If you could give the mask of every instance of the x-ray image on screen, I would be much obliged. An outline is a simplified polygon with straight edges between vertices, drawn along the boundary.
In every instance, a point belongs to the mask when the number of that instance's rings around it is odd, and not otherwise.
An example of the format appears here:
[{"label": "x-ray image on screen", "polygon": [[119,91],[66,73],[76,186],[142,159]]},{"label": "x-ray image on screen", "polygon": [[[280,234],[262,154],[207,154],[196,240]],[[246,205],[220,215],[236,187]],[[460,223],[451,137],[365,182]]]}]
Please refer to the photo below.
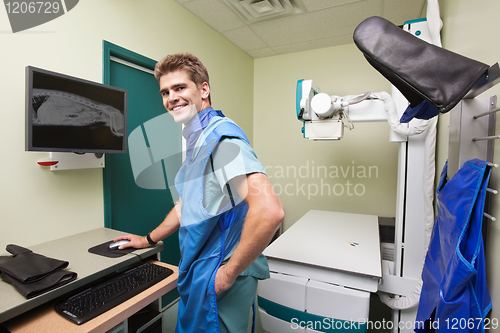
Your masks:
[{"label": "x-ray image on screen", "polygon": [[127,149],[126,141],[127,131],[127,91],[119,88],[106,85],[32,67],[27,67],[26,150],[86,153],[125,153]]},{"label": "x-ray image on screen", "polygon": [[119,110],[109,105],[95,102],[84,97],[74,94],[61,91],[44,89],[33,89],[33,95],[32,99],[33,109],[33,125],[38,126],[50,125],[57,126],[90,126],[96,128],[102,126],[107,127],[113,135],[121,137],[124,132],[124,116]]}]

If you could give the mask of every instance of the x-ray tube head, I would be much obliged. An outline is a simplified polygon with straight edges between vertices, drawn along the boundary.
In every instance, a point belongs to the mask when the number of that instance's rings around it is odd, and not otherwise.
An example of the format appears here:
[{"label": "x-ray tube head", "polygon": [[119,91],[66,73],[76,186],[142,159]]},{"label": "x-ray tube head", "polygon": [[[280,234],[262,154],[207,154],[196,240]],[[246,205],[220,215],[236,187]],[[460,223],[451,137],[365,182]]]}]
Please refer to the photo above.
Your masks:
[{"label": "x-ray tube head", "polygon": [[[344,128],[353,129],[354,127],[353,122],[380,121],[387,121],[386,106],[392,102],[391,96],[386,93],[373,93],[367,92],[359,95],[333,96],[320,92],[319,87],[315,84],[313,80],[298,80],[296,94],[296,111],[297,119],[302,122],[302,133],[304,138],[315,140],[340,140],[343,136]],[[388,96],[388,98],[383,98],[383,96]]]},{"label": "x-ray tube head", "polygon": [[341,105],[335,105],[334,100],[327,94],[323,93],[319,93],[312,98],[311,103],[311,107],[313,111],[319,118],[324,119],[329,118],[337,114],[340,109],[339,106]]}]

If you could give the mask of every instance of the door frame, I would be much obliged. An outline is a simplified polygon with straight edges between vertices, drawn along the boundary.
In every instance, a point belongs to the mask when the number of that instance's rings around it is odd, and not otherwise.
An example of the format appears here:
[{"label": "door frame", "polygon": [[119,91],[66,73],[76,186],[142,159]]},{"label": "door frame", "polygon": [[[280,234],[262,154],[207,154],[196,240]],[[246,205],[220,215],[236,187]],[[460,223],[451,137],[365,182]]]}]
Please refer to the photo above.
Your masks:
[{"label": "door frame", "polygon": [[[111,79],[111,60],[125,62],[130,66],[140,70],[146,69],[153,72],[157,61],[141,55],[132,51],[126,49],[110,42],[103,40],[102,48],[103,46],[103,84],[110,85]],[[103,170],[103,193],[104,215],[104,227],[111,228],[112,224],[111,193],[110,178],[108,175],[108,171],[105,167]]]}]

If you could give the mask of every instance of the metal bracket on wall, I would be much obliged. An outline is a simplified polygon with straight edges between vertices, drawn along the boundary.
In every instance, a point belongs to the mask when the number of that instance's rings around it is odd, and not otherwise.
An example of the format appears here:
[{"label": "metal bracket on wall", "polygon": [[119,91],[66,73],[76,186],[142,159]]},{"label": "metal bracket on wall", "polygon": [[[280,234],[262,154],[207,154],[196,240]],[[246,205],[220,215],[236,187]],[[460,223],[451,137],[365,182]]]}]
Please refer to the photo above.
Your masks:
[{"label": "metal bracket on wall", "polygon": [[496,107],[497,101],[497,97],[493,96],[489,98],[481,99],[474,98],[500,82],[500,67],[499,63],[494,63],[475,85],[466,95],[462,101],[455,106],[450,112],[449,140],[448,163],[448,171],[447,175],[450,180],[453,176],[464,163],[470,159],[477,158],[487,161],[492,161],[493,157],[493,152],[494,140],[500,138],[500,136],[495,136],[495,127],[496,119],[495,115],[500,109]]},{"label": "metal bracket on wall", "polygon": [[490,67],[487,71],[469,92],[465,95],[464,99],[470,99],[476,97],[485,91],[489,89],[499,83],[500,83],[500,68],[499,63],[496,63]]},{"label": "metal bracket on wall", "polygon": [[43,158],[38,160],[37,163],[42,166],[46,167],[50,167],[50,171],[67,170],[77,169],[100,168],[105,168],[105,159],[103,154],[94,154],[92,153],[80,154],[61,152],[51,152],[49,157]]},{"label": "metal bracket on wall", "polygon": [[[493,96],[489,98],[474,98],[477,96],[499,83],[500,83],[500,65],[497,63],[489,68],[487,72],[456,107],[450,111],[449,141],[447,179],[451,179],[456,172],[460,169],[465,162],[471,159],[476,158],[486,161],[493,161],[494,144],[494,140],[500,139],[500,135],[495,135],[496,115],[500,110],[497,106],[497,96]],[[495,217],[484,212],[484,217],[491,221],[496,221]],[[489,195],[498,193],[497,190],[488,188],[487,191]],[[485,210],[488,209],[490,199],[487,199]],[[498,167],[497,164],[490,163],[489,167]],[[485,225],[483,232],[485,235],[487,229]]]},{"label": "metal bracket on wall", "polygon": [[464,99],[450,111],[449,141],[448,162],[448,178],[451,179],[461,166],[467,161],[471,159],[476,158],[486,161],[492,161],[494,140],[498,138],[495,134],[495,110],[497,110],[497,97],[493,96],[489,98],[482,98]]}]

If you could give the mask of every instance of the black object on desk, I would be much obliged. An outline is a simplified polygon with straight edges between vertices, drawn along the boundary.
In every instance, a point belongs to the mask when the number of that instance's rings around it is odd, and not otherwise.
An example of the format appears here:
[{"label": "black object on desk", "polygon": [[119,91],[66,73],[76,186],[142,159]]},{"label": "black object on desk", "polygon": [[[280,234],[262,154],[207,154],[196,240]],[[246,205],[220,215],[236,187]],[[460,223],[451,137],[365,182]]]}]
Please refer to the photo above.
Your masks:
[{"label": "black object on desk", "polygon": [[1,278],[5,281],[11,284],[22,294],[28,299],[54,289],[70,282],[76,279],[77,274],[73,272],[62,270],[69,265],[69,262],[47,257],[33,252],[29,249],[17,245],[11,244],[5,248],[13,256],[0,256],[0,268]]},{"label": "black object on desk", "polygon": [[145,263],[137,267],[132,268],[108,279],[86,290],[57,303],[55,307],[56,312],[60,314],[64,317],[78,324],[82,324],[109,310],[152,286],[162,280],[174,273],[168,268],[150,263]]}]

